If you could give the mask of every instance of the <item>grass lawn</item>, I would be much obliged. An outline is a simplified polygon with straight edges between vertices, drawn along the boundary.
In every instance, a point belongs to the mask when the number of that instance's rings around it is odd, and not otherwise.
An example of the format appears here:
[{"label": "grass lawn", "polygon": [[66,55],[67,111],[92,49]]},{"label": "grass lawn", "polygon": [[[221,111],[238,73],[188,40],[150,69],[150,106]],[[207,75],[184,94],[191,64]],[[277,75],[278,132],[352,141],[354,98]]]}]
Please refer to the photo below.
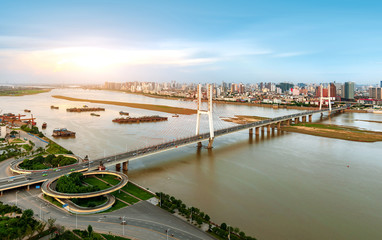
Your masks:
[{"label": "grass lawn", "polygon": [[111,212],[127,206],[126,204],[120,201],[116,200],[116,201],[113,206],[109,209],[105,211],[101,212],[102,215],[102,213]]},{"label": "grass lawn", "polygon": [[97,179],[94,177],[85,177],[83,181],[88,184],[95,186],[97,186],[102,190],[112,187],[107,184],[98,179]]},{"label": "grass lawn", "polygon": [[103,196],[99,196],[97,197],[82,199],[80,198],[76,200],[73,199],[72,202],[82,207],[93,207],[98,206],[107,202],[107,198]]},{"label": "grass lawn", "polygon": [[62,206],[62,204],[52,197],[48,196],[44,194],[44,198],[53,204],[61,208]]},{"label": "grass lawn", "polygon": [[111,194],[113,195],[117,198],[119,198],[124,201],[130,204],[133,204],[138,202],[139,200],[121,191],[119,194],[119,191],[116,191]]},{"label": "grass lawn", "polygon": [[122,188],[122,189],[131,194],[143,200],[146,200],[156,196],[150,193],[145,191],[129,182],[127,185]]},{"label": "grass lawn", "polygon": [[65,154],[69,153],[69,151],[56,143],[52,141],[48,141],[50,142],[46,151],[51,154]]},{"label": "grass lawn", "polygon": [[108,240],[132,240],[128,238],[125,238],[117,236],[110,235],[106,234],[102,234],[102,236],[106,238]]},{"label": "grass lawn", "polygon": [[117,185],[120,181],[121,180],[117,177],[112,175],[105,175],[107,174],[103,175],[103,178],[101,175],[97,175],[97,177],[103,180],[108,182],[109,183],[113,185]]}]

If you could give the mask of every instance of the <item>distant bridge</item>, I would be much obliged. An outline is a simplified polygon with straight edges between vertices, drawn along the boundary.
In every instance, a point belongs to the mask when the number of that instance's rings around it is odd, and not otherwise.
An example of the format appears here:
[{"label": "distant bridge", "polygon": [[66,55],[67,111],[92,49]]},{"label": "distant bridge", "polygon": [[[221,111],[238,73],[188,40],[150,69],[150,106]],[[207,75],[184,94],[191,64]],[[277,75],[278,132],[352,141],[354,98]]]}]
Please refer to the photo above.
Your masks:
[{"label": "distant bridge", "polygon": [[[41,171],[37,171],[26,175],[28,176],[23,178],[18,178],[14,180],[8,179],[0,179],[0,194],[5,190],[17,188],[23,186],[27,186],[38,183],[44,182],[49,179],[69,173],[72,171],[86,171],[95,170],[99,167],[101,162],[106,166],[116,165],[117,171],[120,171],[122,163],[123,170],[128,170],[128,162],[134,160],[147,156],[174,149],[192,144],[196,144],[200,147],[202,147],[202,141],[208,141],[208,145],[207,148],[212,148],[213,141],[217,137],[244,130],[249,129],[249,133],[253,135],[253,129],[255,129],[255,134],[259,135],[261,130],[263,134],[266,128],[268,134],[272,128],[276,128],[279,132],[281,129],[281,125],[288,125],[292,123],[307,122],[311,122],[313,114],[321,114],[328,112],[331,114],[344,111],[347,107],[342,107],[331,109],[323,109],[310,111],[306,111],[298,113],[264,120],[251,123],[234,126],[217,130],[213,130],[212,109],[212,89],[209,85],[208,90],[208,110],[201,110],[201,97],[198,98],[198,109],[196,134],[190,137],[182,138],[135,150],[109,156],[93,160],[88,162],[75,164],[65,167],[61,167],[59,172],[53,171],[53,169],[46,170],[46,175],[42,176]],[[200,118],[200,114],[207,114],[209,118],[209,132],[207,133],[199,134]],[[199,96],[201,96],[201,88],[199,84]]]}]

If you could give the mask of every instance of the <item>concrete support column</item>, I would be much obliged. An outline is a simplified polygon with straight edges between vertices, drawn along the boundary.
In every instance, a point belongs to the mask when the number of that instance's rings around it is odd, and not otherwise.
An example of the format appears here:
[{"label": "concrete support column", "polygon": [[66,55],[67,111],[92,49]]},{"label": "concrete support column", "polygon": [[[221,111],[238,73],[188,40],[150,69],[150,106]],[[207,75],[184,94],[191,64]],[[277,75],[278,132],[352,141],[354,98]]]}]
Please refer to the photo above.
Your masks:
[{"label": "concrete support column", "polygon": [[264,135],[264,126],[262,126],[261,129],[262,135]]},{"label": "concrete support column", "polygon": [[302,116],[302,122],[305,123],[306,121],[306,116]]},{"label": "concrete support column", "polygon": [[278,122],[277,125],[278,132],[279,131],[281,130],[281,122]]},{"label": "concrete support column", "polygon": [[125,161],[127,162],[123,162],[122,166],[123,164],[123,171],[128,171],[128,167],[129,161]]},{"label": "concrete support column", "polygon": [[27,191],[31,190],[30,189],[30,185],[27,185]]},{"label": "concrete support column", "polygon": [[212,149],[213,148],[212,144],[213,145],[214,138],[210,138],[209,141],[207,148],[208,149]]},{"label": "concrete support column", "polygon": [[271,125],[269,125],[271,124],[267,125],[267,133],[270,133],[270,129]]},{"label": "concrete support column", "polygon": [[258,135],[259,135],[259,127],[256,127],[255,130],[255,134]]},{"label": "concrete support column", "polygon": [[121,169],[121,164],[119,163],[117,164],[116,165],[116,171],[120,171]]},{"label": "concrete support column", "polygon": [[249,134],[252,135],[253,135],[253,128],[250,128],[249,130]]},{"label": "concrete support column", "polygon": [[308,118],[309,122],[312,122],[312,115],[309,115]]},{"label": "concrete support column", "polygon": [[3,196],[3,191],[1,191],[0,194],[0,196]]},{"label": "concrete support column", "polygon": [[201,148],[202,146],[202,142],[198,142],[197,145],[198,148]]},{"label": "concrete support column", "polygon": [[299,118],[297,116],[295,119],[295,124],[298,124],[299,122]]}]

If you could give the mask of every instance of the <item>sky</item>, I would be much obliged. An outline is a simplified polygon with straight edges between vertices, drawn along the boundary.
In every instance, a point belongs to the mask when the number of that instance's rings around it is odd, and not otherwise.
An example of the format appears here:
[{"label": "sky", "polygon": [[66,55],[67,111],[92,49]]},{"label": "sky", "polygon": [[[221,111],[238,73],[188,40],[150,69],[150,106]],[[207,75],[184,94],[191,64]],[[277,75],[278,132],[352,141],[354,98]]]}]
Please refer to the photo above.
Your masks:
[{"label": "sky", "polygon": [[238,0],[234,1],[196,0],[190,1],[142,0],[138,1],[122,0],[20,0],[16,1],[0,0],[0,84],[36,84],[40,83],[63,84],[94,84],[109,81],[153,81],[162,82],[174,80],[180,82],[241,82],[245,83],[268,82],[338,82],[353,81],[359,84],[378,84],[382,79],[382,1],[323,0],[311,1]]}]

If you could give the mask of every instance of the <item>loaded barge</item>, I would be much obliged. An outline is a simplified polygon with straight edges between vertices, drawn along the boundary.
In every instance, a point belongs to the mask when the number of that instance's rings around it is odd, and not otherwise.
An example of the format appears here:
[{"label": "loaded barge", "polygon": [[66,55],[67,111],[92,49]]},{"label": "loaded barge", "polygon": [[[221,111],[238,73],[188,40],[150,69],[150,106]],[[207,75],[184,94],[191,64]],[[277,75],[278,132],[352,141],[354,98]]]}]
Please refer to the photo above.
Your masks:
[{"label": "loaded barge", "polygon": [[77,133],[67,130],[66,128],[62,128],[60,129],[54,129],[53,131],[53,135],[51,136],[56,137],[75,137],[75,134]]},{"label": "loaded barge", "polygon": [[116,123],[133,123],[150,122],[167,121],[168,119],[167,117],[153,116],[142,116],[144,117],[140,117],[134,118],[136,117],[117,118],[113,120],[112,121]]},{"label": "loaded barge", "polygon": [[93,108],[85,107],[83,108],[69,108],[65,110],[68,112],[88,112],[101,111],[105,111],[105,108]]}]

